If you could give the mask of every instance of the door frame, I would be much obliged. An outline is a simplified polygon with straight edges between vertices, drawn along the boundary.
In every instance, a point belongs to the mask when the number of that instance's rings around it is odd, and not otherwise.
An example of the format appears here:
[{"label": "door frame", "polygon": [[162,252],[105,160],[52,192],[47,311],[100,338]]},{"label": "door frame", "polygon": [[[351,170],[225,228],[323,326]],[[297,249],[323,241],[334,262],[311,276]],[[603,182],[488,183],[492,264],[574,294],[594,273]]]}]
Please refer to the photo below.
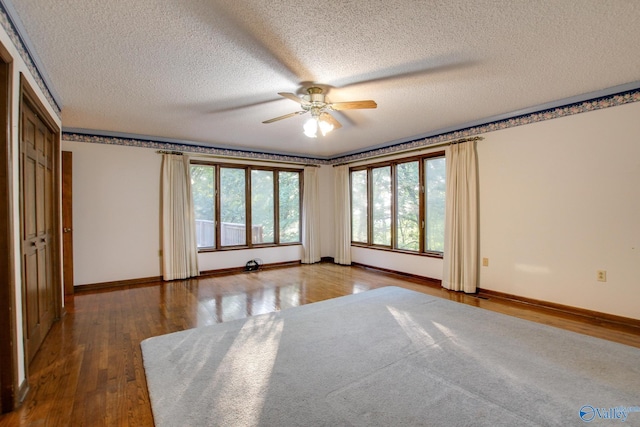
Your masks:
[{"label": "door frame", "polygon": [[12,85],[13,65],[11,56],[2,44],[0,44],[0,100],[5,99],[0,104],[0,187],[0,246],[0,326],[0,382],[0,413],[10,412],[18,405],[18,392],[19,386],[17,356],[16,352],[17,344],[15,309],[16,301],[16,288],[14,240],[13,195],[13,181],[12,174],[14,170],[11,125]]},{"label": "door frame", "polygon": [[74,294],[74,280],[73,257],[73,221],[72,204],[73,190],[72,186],[73,162],[73,153],[70,151],[61,151],[62,206],[62,247],[63,283],[65,296]]},{"label": "door frame", "polygon": [[[61,215],[61,179],[60,175],[61,167],[60,129],[53,120],[29,83],[22,73],[20,73],[20,97],[19,118],[25,102],[33,110],[41,121],[47,126],[54,136],[52,152],[53,172],[52,194],[53,223],[51,241],[52,249],[51,254],[52,258],[51,263],[52,268],[51,281],[53,279],[54,321],[61,318],[64,312],[63,301],[62,276]],[[27,298],[25,298],[26,286],[22,271],[20,273],[21,283],[23,318],[22,316],[23,331],[27,331],[26,317],[27,309],[26,304]],[[26,378],[28,378],[29,358],[26,343],[26,335],[23,334],[24,361]],[[23,227],[23,218],[22,205],[23,189],[20,185],[20,226]],[[22,127],[22,123],[18,127],[20,133]],[[21,134],[17,140],[22,141]],[[21,253],[25,249],[21,247]]]}]

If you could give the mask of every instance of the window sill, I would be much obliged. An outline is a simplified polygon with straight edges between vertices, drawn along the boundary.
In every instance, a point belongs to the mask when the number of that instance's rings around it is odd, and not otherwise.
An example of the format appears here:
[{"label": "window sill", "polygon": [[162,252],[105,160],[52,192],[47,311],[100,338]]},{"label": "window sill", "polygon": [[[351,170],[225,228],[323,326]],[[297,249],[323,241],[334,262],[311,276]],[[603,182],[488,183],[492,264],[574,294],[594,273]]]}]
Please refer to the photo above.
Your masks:
[{"label": "window sill", "polygon": [[419,252],[396,249],[393,249],[389,247],[377,246],[362,244],[356,242],[352,242],[350,246],[355,247],[383,251],[416,256],[434,258],[443,258],[443,254],[436,252]]}]

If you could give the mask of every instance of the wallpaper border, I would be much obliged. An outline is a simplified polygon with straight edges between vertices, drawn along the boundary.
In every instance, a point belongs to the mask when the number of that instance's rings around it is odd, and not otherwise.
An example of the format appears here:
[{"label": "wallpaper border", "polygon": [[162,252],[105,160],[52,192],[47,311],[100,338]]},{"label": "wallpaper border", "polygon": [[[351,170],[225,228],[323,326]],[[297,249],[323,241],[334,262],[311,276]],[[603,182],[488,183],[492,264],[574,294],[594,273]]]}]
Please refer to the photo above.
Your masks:
[{"label": "wallpaper border", "polygon": [[182,152],[195,155],[199,154],[250,160],[264,160],[287,163],[296,163],[313,165],[322,164],[329,164],[328,160],[319,159],[308,157],[249,151],[245,150],[202,146],[188,143],[155,141],[151,139],[130,138],[115,136],[105,136],[62,130],[62,141],[80,142],[123,146]]},{"label": "wallpaper border", "polygon": [[485,134],[491,132],[573,115],[617,106],[640,101],[640,88],[624,92],[560,106],[501,120],[494,121],[433,136],[400,143],[386,147],[343,156],[337,156],[331,159],[331,163],[351,163],[369,158],[423,148],[453,140]]},{"label": "wallpaper border", "polygon": [[288,162],[307,164],[339,164],[360,161],[370,158],[423,148],[461,138],[477,136],[491,132],[588,112],[617,106],[640,101],[640,89],[633,89],[628,91],[538,111],[509,118],[469,127],[424,138],[417,139],[384,147],[347,155],[340,155],[327,159],[241,150],[203,146],[195,143],[173,142],[164,142],[144,139],[128,138],[113,136],[106,136],[62,130],[62,140],[81,142],[118,145],[135,147],[182,151],[197,154],[202,154],[251,160],[262,160]]}]

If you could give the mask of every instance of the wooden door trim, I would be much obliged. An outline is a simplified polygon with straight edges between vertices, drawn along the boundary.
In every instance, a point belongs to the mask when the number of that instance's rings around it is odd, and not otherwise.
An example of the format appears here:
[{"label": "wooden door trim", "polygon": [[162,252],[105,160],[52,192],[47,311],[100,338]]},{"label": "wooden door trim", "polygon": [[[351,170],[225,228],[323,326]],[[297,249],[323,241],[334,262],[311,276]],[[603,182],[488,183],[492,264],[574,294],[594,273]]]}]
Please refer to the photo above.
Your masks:
[{"label": "wooden door trim", "polygon": [[0,301],[0,334],[0,413],[8,412],[17,407],[19,395],[18,391],[19,385],[17,359],[16,355],[17,341],[15,311],[16,292],[15,285],[15,270],[13,201],[13,153],[11,137],[12,73],[12,58],[0,43],[0,99],[5,99],[0,104],[0,185],[2,189],[0,193],[0,255]]},{"label": "wooden door trim", "polygon": [[[61,253],[62,249],[61,242],[61,186],[60,167],[61,163],[60,144],[60,129],[53,120],[29,83],[22,73],[20,73],[20,117],[25,104],[31,109],[54,136],[52,149],[53,187],[52,207],[53,211],[51,244],[52,248],[51,254],[52,258],[51,264],[52,268],[51,274],[53,282],[54,320],[60,318],[64,313],[63,301]],[[23,313],[23,331],[27,331],[26,318],[26,299],[24,295],[26,291],[24,277],[21,277],[23,299],[22,297]],[[23,189],[20,187],[20,226],[24,227],[22,210],[23,200]],[[28,357],[25,338],[23,342],[25,358],[25,372],[28,379]],[[23,137],[19,135],[20,145]],[[23,127],[20,123],[19,130]],[[25,249],[21,247],[21,253]]]},{"label": "wooden door trim", "polygon": [[63,273],[64,295],[70,295],[74,294],[73,256],[73,225],[72,204],[73,190],[72,185],[73,163],[73,153],[70,151],[61,151],[62,201],[62,240],[63,250],[62,255]]}]

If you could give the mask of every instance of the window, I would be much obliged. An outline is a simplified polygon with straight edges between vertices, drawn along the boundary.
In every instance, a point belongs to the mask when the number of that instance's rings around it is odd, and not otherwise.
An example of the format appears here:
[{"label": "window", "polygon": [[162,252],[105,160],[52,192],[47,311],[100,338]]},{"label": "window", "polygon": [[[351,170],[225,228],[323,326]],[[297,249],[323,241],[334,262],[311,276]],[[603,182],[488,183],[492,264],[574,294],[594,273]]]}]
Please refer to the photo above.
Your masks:
[{"label": "window", "polygon": [[371,218],[373,230],[372,230],[373,244],[378,245],[391,246],[391,167],[387,166],[373,169],[371,174],[372,178],[371,198],[372,212]]},{"label": "window", "polygon": [[275,198],[274,191],[274,172],[269,170],[251,170],[251,199],[252,227],[251,231],[252,237],[252,243],[275,243],[275,238],[274,232],[275,224],[275,215],[274,202]]},{"label": "window", "polygon": [[425,199],[425,251],[438,252],[442,253],[444,249],[445,202],[446,179],[445,168],[445,158],[443,157],[424,159],[425,181],[426,192]]},{"label": "window", "polygon": [[397,213],[396,218],[396,248],[405,250],[418,251],[420,248],[420,188],[419,165],[418,161],[397,164],[396,169],[396,209]]},{"label": "window", "polygon": [[445,191],[445,162],[444,153],[437,154],[355,168],[351,169],[351,198],[352,244],[363,245],[407,252],[426,253],[441,255],[444,248]]},{"label": "window", "polygon": [[215,190],[215,176],[213,167],[200,165],[193,165],[190,167],[196,229],[197,243],[198,247],[214,247],[216,242],[215,211],[215,202],[214,198]]},{"label": "window", "polygon": [[352,241],[366,243],[368,242],[368,209],[367,186],[367,170],[351,171],[351,207]]},{"label": "window", "polygon": [[207,250],[257,246],[299,243],[301,232],[301,171],[248,166],[195,163],[191,165],[191,177],[198,248]]},{"label": "window", "polygon": [[301,195],[300,186],[301,174],[297,172],[278,171],[278,177],[279,199],[279,237],[280,243],[292,243],[301,241],[301,231],[300,208]]},{"label": "window", "polygon": [[246,236],[246,174],[244,169],[220,167],[220,188],[219,192],[220,206],[220,246],[229,246],[246,245],[247,241]]}]

